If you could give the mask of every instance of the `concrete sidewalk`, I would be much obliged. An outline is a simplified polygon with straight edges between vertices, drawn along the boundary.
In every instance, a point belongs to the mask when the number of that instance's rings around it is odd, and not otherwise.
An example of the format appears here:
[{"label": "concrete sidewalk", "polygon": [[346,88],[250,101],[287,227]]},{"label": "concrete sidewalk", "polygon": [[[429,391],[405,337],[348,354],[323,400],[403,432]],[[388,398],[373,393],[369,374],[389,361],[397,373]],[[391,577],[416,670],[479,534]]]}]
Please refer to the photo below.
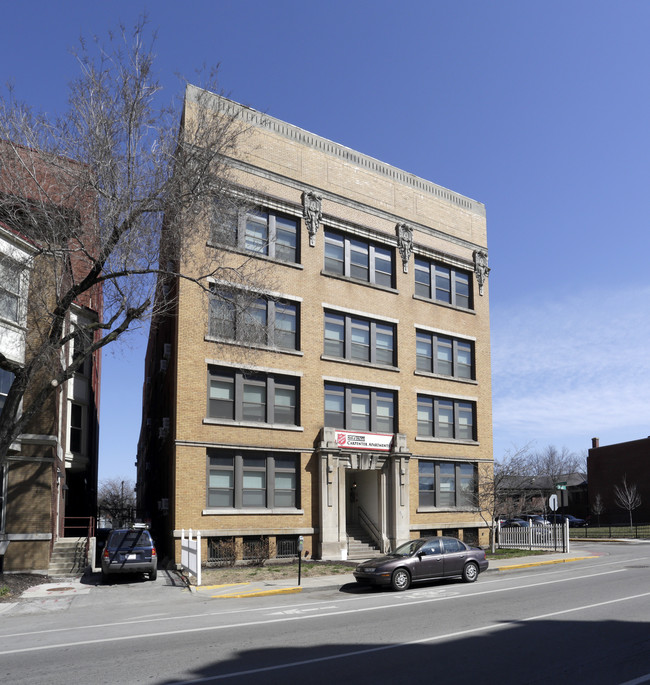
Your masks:
[{"label": "concrete sidewalk", "polygon": [[[254,597],[283,594],[291,594],[327,588],[340,588],[349,584],[356,584],[355,578],[351,573],[302,578],[299,586],[297,578],[273,579],[234,584],[191,586],[191,593],[205,599],[228,599]],[[495,561],[491,560],[487,573],[510,571],[527,568],[580,561],[595,558],[600,555],[583,555],[555,553],[551,554],[527,556]]]}]

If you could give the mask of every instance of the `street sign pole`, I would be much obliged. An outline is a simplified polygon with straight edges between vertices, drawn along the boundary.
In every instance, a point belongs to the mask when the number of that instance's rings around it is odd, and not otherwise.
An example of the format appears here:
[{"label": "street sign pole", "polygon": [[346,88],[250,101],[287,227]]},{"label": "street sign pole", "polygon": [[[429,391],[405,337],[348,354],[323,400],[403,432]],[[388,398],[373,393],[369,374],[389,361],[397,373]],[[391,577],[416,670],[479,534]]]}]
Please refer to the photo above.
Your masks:
[{"label": "street sign pole", "polygon": [[304,538],[301,534],[298,539],[299,562],[298,567],[298,585],[301,586],[301,568],[302,554],[304,542]]},{"label": "street sign pole", "polygon": [[[558,498],[556,494],[554,494],[549,497],[548,503],[550,508],[554,513],[557,509],[558,505]],[[554,550],[557,551],[557,543],[556,526],[556,522],[554,518],[553,523],[553,538]]]}]

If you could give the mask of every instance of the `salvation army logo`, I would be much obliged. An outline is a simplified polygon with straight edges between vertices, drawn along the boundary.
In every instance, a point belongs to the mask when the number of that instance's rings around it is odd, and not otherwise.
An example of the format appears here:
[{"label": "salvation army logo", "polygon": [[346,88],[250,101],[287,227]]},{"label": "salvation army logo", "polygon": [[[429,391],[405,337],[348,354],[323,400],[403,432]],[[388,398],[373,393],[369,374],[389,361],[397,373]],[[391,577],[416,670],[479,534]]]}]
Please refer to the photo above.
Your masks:
[{"label": "salvation army logo", "polygon": [[337,444],[341,447],[345,446],[346,442],[346,435],[343,433],[338,433],[336,437],[337,437]]}]

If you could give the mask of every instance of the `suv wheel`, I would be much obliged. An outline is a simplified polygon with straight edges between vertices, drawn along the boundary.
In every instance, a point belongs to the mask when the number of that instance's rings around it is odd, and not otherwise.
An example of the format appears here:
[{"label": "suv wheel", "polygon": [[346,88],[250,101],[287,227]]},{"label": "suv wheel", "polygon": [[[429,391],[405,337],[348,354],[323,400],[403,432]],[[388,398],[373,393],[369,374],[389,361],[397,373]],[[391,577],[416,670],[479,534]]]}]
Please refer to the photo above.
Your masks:
[{"label": "suv wheel", "polygon": [[150,572],[149,573],[149,580],[154,581],[156,580],[157,576],[157,568]]}]

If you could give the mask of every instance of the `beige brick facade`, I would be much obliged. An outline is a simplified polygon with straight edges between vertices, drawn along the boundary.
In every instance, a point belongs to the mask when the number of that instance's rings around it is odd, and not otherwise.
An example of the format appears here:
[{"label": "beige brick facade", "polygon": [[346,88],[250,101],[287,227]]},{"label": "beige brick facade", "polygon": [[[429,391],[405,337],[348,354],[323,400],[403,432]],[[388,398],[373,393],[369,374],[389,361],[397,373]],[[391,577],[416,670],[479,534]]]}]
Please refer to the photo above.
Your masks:
[{"label": "beige brick facade", "polygon": [[[277,539],[304,536],[304,549],[317,558],[346,558],[347,525],[361,523],[384,549],[426,531],[447,531],[485,545],[488,536],[476,507],[461,490],[457,468],[450,480],[436,470],[431,505],[421,502],[419,463],[474,466],[492,460],[489,315],[489,286],[486,279],[480,293],[476,270],[476,251],[487,253],[485,209],[481,204],[297,128],[214,96],[212,104],[241,118],[250,126],[234,161],[236,183],[253,206],[297,221],[297,257],[293,261],[251,256],[240,244],[230,248],[212,241],[206,226],[205,241],[194,248],[212,259],[237,266],[244,260],[257,262],[266,269],[261,275],[274,300],[293,302],[298,311],[298,349],[236,344],[209,335],[209,295],[189,282],[178,282],[176,318],[170,325],[158,327],[150,340],[147,369],[155,369],[163,339],[172,345],[164,386],[169,402],[169,431],[153,452],[142,439],[138,461],[140,483],[154,470],[167,475],[164,485],[150,489],[149,509],[156,534],[178,560],[180,529],[200,530],[205,541],[232,538],[240,548],[243,538],[267,536],[274,553]],[[210,417],[209,398],[223,391],[219,382],[210,390],[209,367],[233,375],[236,394],[238,371],[288,380],[298,389],[295,424],[247,421]],[[283,457],[297,458],[293,506],[237,505],[238,486],[237,455]],[[392,328],[394,360],[392,364],[324,354],[325,312],[352,325],[360,319],[368,327],[372,349],[374,325]],[[417,370],[416,331],[472,347],[471,377]],[[369,429],[353,429],[349,424],[327,427],[325,419],[325,384],[356,393],[368,390]],[[469,280],[469,306],[463,306],[416,293],[416,258],[452,271],[450,290],[456,292],[455,273]],[[356,246],[368,252],[368,274],[381,270],[380,259],[388,251],[392,263],[389,286],[335,272],[326,262],[326,233],[343,243],[345,268],[352,268]],[[454,437],[418,436],[418,397],[454,406]],[[394,438],[388,447],[372,449],[339,448],[335,431],[380,434],[371,424],[387,425],[378,404],[392,401]],[[303,195],[312,191],[322,199],[318,231],[311,238],[303,212]],[[404,269],[397,226],[404,223],[412,230],[412,251]],[[234,455],[232,471],[210,471],[209,456]],[[210,505],[210,483],[216,500],[234,490],[233,506]],[[460,437],[459,416],[471,408],[470,426]],[[197,90],[189,87],[185,117],[191,117]],[[274,466],[267,462],[266,489],[269,498]],[[355,400],[345,405],[343,422],[350,422]]]}]

